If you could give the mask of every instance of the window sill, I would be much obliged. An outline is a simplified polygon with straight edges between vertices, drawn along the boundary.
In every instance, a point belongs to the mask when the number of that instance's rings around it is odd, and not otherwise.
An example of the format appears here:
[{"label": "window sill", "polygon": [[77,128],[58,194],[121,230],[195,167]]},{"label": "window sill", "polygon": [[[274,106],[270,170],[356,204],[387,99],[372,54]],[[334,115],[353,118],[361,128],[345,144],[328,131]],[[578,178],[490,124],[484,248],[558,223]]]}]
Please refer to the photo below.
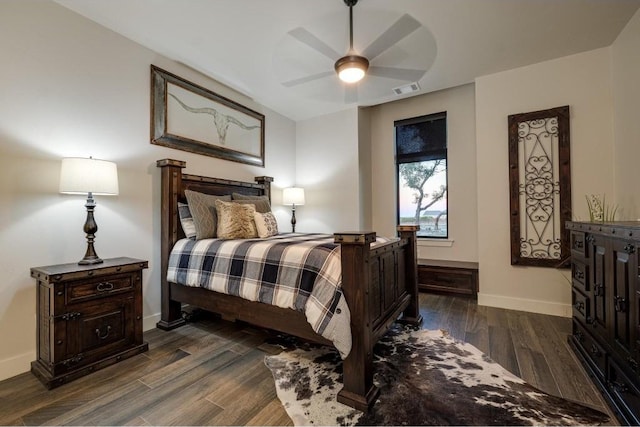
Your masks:
[{"label": "window sill", "polygon": [[454,240],[446,239],[441,239],[421,238],[417,238],[417,246],[426,247],[452,247]]}]

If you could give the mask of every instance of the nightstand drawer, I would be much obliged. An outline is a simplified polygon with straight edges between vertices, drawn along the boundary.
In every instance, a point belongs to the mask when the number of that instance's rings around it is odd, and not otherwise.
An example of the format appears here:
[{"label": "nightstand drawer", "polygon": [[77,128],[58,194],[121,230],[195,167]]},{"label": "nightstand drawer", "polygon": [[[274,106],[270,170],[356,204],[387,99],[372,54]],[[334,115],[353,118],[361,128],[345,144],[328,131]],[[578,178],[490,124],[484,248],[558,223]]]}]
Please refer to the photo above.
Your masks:
[{"label": "nightstand drawer", "polygon": [[95,298],[99,298],[116,293],[132,290],[134,285],[134,277],[139,277],[136,275],[129,274],[121,276],[112,276],[98,277],[90,281],[84,281],[66,284],[66,298],[67,304],[79,302]]}]

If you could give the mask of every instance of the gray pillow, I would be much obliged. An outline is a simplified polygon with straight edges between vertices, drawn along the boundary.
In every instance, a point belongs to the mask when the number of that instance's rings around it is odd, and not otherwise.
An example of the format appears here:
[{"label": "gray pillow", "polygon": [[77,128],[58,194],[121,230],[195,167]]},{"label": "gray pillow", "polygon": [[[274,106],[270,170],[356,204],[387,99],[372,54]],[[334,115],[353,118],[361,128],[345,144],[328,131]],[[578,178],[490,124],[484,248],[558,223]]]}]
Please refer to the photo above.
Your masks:
[{"label": "gray pillow", "polygon": [[245,195],[238,193],[232,193],[233,201],[237,203],[244,204],[251,204],[255,205],[256,212],[262,213],[266,213],[271,212],[271,208],[268,196],[259,196]]},{"label": "gray pillow", "polygon": [[215,202],[216,200],[231,201],[230,195],[220,196],[210,195],[189,190],[185,190],[185,195],[194,221],[196,236],[197,240],[208,238],[213,238],[217,236],[217,216]]}]

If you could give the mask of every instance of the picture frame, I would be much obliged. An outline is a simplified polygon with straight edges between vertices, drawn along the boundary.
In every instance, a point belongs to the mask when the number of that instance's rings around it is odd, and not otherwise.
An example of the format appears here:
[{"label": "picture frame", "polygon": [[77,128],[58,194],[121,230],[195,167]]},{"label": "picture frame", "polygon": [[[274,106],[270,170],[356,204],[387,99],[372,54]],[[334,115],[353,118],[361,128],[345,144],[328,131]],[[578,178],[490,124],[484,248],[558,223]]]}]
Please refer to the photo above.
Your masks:
[{"label": "picture frame", "polygon": [[247,164],[264,167],[264,131],[265,116],[234,101],[155,66],[151,64],[151,143],[171,148]]},{"label": "picture frame", "polygon": [[570,113],[569,105],[545,110],[516,114],[508,116],[509,157],[511,265],[560,268],[568,267],[570,263],[569,231],[564,224],[571,219]]}]

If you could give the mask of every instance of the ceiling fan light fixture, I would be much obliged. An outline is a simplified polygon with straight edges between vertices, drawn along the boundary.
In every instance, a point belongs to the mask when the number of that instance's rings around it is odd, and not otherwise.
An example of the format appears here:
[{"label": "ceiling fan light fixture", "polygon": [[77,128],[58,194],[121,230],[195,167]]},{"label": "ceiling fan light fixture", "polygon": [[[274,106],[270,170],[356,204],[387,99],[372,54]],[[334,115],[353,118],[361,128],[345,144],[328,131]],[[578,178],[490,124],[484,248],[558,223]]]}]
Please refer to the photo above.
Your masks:
[{"label": "ceiling fan light fixture", "polygon": [[369,66],[369,61],[364,57],[357,55],[347,55],[337,60],[335,64],[335,69],[340,79],[341,80],[347,83],[355,83],[361,80],[365,75]]}]

